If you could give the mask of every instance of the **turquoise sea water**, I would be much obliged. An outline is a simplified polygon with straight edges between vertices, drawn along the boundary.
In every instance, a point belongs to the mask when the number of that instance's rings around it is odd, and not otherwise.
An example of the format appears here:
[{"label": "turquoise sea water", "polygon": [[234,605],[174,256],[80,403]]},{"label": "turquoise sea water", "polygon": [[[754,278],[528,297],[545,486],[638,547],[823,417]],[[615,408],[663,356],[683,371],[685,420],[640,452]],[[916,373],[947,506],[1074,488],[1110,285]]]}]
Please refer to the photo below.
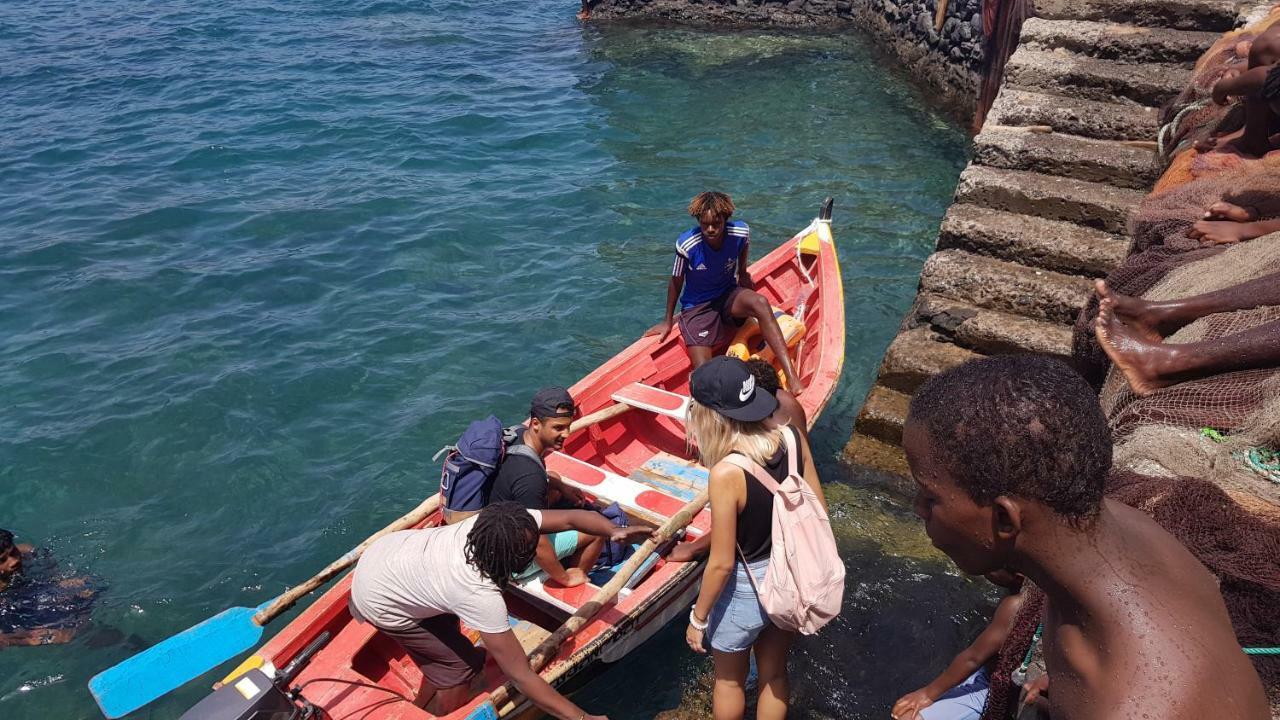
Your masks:
[{"label": "turquoise sea water", "polygon": [[[98,626],[67,646],[0,650],[0,718],[96,718],[85,684],[92,674],[128,656],[130,643],[155,642],[231,605],[255,605],[298,582],[434,490],[439,475],[429,457],[470,419],[491,411],[515,421],[539,384],[571,384],[658,320],[674,240],[689,196],[713,186],[733,193],[761,256],[811,219],[824,195],[834,195],[849,318],[846,374],[814,437],[828,480],[844,482],[840,535],[850,567],[848,613],[830,632],[802,644],[795,657],[799,716],[881,717],[893,699],[927,679],[979,624],[987,596],[927,550],[902,503],[878,495],[834,460],[904,309],[964,160],[964,136],[879,63],[860,37],[580,26],[572,2],[180,2],[19,2],[0,3],[0,482],[0,526],[53,551],[68,572],[93,573],[109,586],[94,614]],[[675,626],[582,691],[582,703],[613,718],[647,718],[694,693],[705,665],[686,651]],[[173,717],[205,691],[207,677],[138,716]]]}]

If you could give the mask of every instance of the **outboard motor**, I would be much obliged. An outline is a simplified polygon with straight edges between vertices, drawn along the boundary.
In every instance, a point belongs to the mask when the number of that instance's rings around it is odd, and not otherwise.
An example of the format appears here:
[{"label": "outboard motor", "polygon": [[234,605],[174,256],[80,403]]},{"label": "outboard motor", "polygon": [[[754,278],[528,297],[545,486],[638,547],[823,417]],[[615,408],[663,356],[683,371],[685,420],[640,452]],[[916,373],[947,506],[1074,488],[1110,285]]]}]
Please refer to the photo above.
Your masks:
[{"label": "outboard motor", "polygon": [[308,645],[273,678],[255,667],[212,693],[183,714],[179,720],[310,720],[320,717],[320,710],[303,699],[300,687],[289,688],[289,684],[317,652],[330,641],[331,635],[328,631],[322,633]]}]

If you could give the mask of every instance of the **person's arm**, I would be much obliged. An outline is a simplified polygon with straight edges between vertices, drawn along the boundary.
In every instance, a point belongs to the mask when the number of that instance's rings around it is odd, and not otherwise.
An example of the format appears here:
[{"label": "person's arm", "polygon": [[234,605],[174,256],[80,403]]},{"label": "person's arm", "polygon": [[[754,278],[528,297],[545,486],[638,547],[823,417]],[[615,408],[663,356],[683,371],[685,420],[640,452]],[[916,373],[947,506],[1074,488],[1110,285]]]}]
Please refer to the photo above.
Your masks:
[{"label": "person's arm", "polygon": [[[701,587],[691,615],[700,624],[707,622],[712,608],[734,570],[736,549],[736,528],[742,495],[745,491],[745,474],[741,469],[729,463],[720,462],[711,470],[709,484],[712,521],[710,536],[710,555],[702,576]],[[696,630],[691,622],[686,631],[686,641],[695,652],[704,653],[703,640],[704,630]]]},{"label": "person's arm", "polygon": [[688,259],[680,248],[679,241],[677,241],[675,257],[667,290],[667,295],[663,319],[645,332],[642,337],[657,335],[660,340],[664,339],[672,328],[675,309],[685,282],[685,277],[688,267]]},{"label": "person's arm", "polygon": [[1216,82],[1212,90],[1212,98],[1216,104],[1225,105],[1229,97],[1255,94],[1261,91],[1265,82],[1270,66],[1261,66],[1236,74],[1228,73]]},{"label": "person's arm", "polygon": [[608,720],[601,716],[590,715],[550,686],[538,673],[534,672],[522,647],[512,630],[500,633],[481,633],[485,648],[505,675],[524,696],[548,714],[562,720]]},{"label": "person's arm", "polygon": [[646,525],[634,525],[627,527],[619,527],[601,513],[593,510],[542,510],[541,533],[546,534],[570,530],[574,530],[587,534],[607,538],[613,541],[627,544],[648,539],[654,533],[654,528]]},{"label": "person's arm", "polygon": [[557,472],[548,470],[546,474],[549,489],[559,494],[561,498],[576,506],[580,507],[589,504],[589,501],[582,490],[564,482],[562,476]]},{"label": "person's arm", "polygon": [[0,647],[27,646],[33,646],[53,644],[60,644],[68,642],[75,636],[77,628],[38,628],[27,630],[17,630],[10,633],[0,634]]},{"label": "person's arm", "polygon": [[691,541],[681,542],[673,546],[667,556],[668,561],[679,562],[688,562],[696,559],[706,554],[710,548],[711,540],[710,533],[706,533]]},{"label": "person's arm", "polygon": [[958,654],[943,672],[927,685],[900,698],[893,707],[893,716],[902,720],[908,720],[922,709],[930,705],[946,692],[963,681],[998,652],[1008,635],[1023,601],[1023,596],[1019,594],[1006,597],[999,604],[992,620],[972,644]]},{"label": "person's arm", "polygon": [[755,285],[748,270],[749,260],[749,239],[743,239],[740,247],[738,261],[738,285],[744,288],[754,290]]}]

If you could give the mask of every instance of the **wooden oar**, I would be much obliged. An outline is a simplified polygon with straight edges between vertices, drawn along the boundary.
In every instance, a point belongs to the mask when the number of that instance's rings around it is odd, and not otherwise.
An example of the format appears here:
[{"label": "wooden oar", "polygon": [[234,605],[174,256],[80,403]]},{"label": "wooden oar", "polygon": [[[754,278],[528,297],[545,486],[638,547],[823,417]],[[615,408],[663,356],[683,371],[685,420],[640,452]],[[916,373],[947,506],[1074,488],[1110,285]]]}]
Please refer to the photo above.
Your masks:
[{"label": "wooden oar", "polygon": [[620,415],[632,409],[631,406],[624,403],[618,403],[587,415],[571,423],[569,431],[571,433],[599,423]]},{"label": "wooden oar", "polygon": [[[117,718],[141,707],[252,647],[260,640],[265,625],[290,608],[299,600],[354,565],[368,546],[388,533],[413,528],[439,508],[441,497],[437,494],[361,543],[305,582],[256,608],[238,607],[228,609],[94,676],[89,683],[89,689],[106,717]],[[631,409],[628,405],[619,403],[583,417],[572,424],[571,430],[579,430],[615,417]]]},{"label": "wooden oar", "polygon": [[[535,672],[540,672],[555,655],[566,640],[583,627],[602,609],[612,601],[657,547],[688,525],[709,499],[708,490],[703,490],[699,495],[666,521],[632,556],[596,594],[563,623],[556,631],[542,642],[528,655],[530,665]],[[495,709],[501,710],[511,699],[513,691],[510,683],[506,683],[491,693],[490,699]]]},{"label": "wooden oar", "polygon": [[226,610],[94,676],[89,683],[89,689],[106,717],[117,718],[135,710],[186,683],[255,645],[262,636],[263,626],[290,608],[299,600],[354,564],[369,545],[389,533],[414,527],[436,511],[440,504],[440,497],[437,493],[411,511],[368,538],[310,579],[257,608],[237,607]]}]

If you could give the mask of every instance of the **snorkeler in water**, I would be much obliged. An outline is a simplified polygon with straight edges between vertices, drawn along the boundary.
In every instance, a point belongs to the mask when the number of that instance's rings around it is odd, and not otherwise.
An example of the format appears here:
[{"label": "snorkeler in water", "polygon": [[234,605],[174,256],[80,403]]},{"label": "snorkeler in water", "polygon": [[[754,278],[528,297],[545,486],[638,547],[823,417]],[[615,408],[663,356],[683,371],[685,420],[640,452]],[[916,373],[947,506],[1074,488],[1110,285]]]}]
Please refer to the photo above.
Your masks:
[{"label": "snorkeler in water", "polygon": [[15,544],[13,532],[0,529],[0,647],[58,644],[68,642],[88,624],[92,603],[99,590],[90,579],[83,577],[68,578],[59,576],[48,552],[40,552],[28,544]]}]

